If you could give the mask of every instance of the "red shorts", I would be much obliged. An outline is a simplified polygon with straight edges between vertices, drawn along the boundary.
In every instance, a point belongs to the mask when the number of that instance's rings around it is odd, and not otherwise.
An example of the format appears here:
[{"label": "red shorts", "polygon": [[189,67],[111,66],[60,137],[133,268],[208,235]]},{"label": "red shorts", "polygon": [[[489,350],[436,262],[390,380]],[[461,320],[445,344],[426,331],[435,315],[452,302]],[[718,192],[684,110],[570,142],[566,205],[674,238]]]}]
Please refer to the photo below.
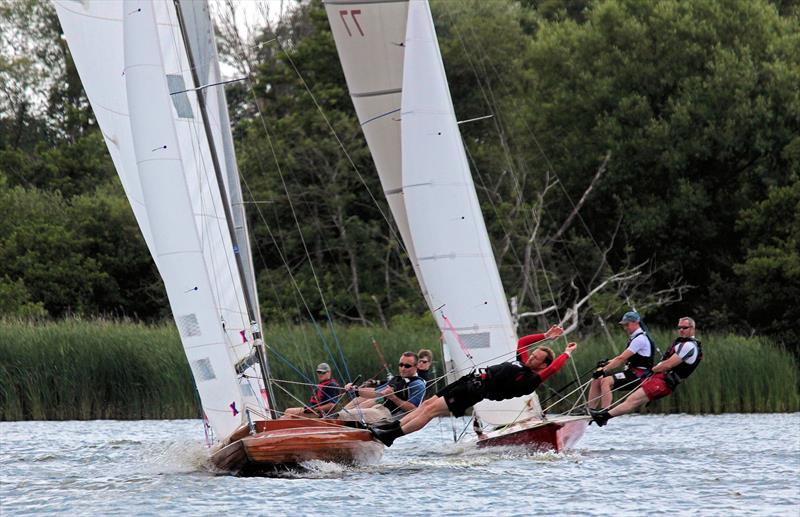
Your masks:
[{"label": "red shorts", "polygon": [[650,401],[662,398],[672,394],[672,390],[668,384],[664,373],[656,373],[643,381],[641,387]]}]

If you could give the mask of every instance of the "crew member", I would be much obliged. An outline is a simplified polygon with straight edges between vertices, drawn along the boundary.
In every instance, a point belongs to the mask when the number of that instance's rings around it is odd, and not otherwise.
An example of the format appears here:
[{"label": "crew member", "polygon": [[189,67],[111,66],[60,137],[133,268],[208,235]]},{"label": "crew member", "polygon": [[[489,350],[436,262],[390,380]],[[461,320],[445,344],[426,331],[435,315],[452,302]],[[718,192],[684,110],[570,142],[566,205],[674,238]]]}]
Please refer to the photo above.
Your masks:
[{"label": "crew member", "polygon": [[[372,423],[402,415],[415,409],[421,404],[425,393],[425,382],[417,376],[417,368],[418,358],[416,353],[408,351],[402,354],[398,363],[399,375],[393,377],[387,382],[375,388],[354,387],[351,382],[345,385],[345,390],[355,393],[356,397],[343,410],[338,413],[337,417],[344,420],[354,420]],[[382,402],[377,401],[382,397]]]},{"label": "crew member", "polygon": [[679,320],[677,328],[678,336],[672,344],[660,362],[652,368],[653,374],[642,382],[640,387],[636,390],[620,405],[611,409],[598,410],[590,409],[590,414],[598,426],[604,426],[610,418],[629,413],[646,402],[665,397],[673,393],[679,384],[692,374],[703,358],[703,354],[700,342],[695,337],[695,321],[689,317],[684,317]]},{"label": "crew member", "polygon": [[[650,338],[641,326],[641,318],[638,312],[632,311],[625,313],[619,323],[629,336],[627,346],[623,352],[609,361],[601,361],[593,375],[589,393],[589,408],[607,407],[612,403],[613,397],[612,391],[631,391],[639,387],[643,379],[648,376],[654,363],[655,347]],[[625,364],[625,369],[613,375],[609,372]]]},{"label": "crew member", "polygon": [[435,417],[451,413],[456,416],[463,416],[466,410],[484,399],[494,400],[498,401],[530,394],[543,382],[559,370],[578,346],[574,343],[569,343],[564,353],[554,360],[554,353],[549,347],[538,346],[529,354],[528,349],[532,344],[545,340],[553,339],[563,334],[563,328],[554,325],[546,333],[526,336],[518,340],[517,361],[500,363],[464,376],[440,390],[435,396],[423,403],[419,410],[407,415],[401,420],[370,429],[374,435],[386,445],[390,446],[396,438],[419,430]]},{"label": "crew member", "polygon": [[323,362],[317,366],[316,371],[318,382],[314,393],[309,400],[309,404],[303,407],[291,408],[286,409],[282,418],[299,418],[301,417],[312,418],[325,416],[336,404],[341,394],[341,389],[337,381],[333,378],[331,369],[328,364]]}]

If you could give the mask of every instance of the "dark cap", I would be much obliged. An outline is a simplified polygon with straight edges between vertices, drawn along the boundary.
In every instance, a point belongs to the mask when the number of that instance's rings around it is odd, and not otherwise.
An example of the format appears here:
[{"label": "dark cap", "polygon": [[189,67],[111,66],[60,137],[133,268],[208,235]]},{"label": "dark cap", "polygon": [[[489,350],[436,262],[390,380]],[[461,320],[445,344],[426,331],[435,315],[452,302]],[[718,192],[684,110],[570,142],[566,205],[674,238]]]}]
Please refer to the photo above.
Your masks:
[{"label": "dark cap", "polygon": [[634,322],[639,323],[641,320],[639,313],[635,311],[629,311],[624,314],[622,318],[619,322],[619,324],[622,324],[630,322]]}]

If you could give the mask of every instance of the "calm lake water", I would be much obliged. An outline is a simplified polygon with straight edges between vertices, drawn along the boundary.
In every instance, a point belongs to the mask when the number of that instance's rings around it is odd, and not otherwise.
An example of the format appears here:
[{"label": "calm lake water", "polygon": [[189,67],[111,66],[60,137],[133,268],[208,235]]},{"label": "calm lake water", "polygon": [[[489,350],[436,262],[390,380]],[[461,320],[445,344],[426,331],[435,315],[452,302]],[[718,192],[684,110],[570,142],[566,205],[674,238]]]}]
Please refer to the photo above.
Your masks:
[{"label": "calm lake water", "polygon": [[565,454],[534,453],[514,448],[476,449],[472,443],[453,444],[450,419],[435,421],[418,434],[398,440],[379,464],[354,468],[328,464],[311,464],[305,473],[288,473],[284,478],[240,478],[209,472],[201,422],[192,420],[168,421],[0,422],[0,512],[3,516],[64,512],[77,515],[213,515],[228,514],[265,515],[435,515],[631,515],[654,514],[689,515],[800,515],[800,414],[702,416],[629,416],[616,419],[603,429],[591,425],[576,449]]}]

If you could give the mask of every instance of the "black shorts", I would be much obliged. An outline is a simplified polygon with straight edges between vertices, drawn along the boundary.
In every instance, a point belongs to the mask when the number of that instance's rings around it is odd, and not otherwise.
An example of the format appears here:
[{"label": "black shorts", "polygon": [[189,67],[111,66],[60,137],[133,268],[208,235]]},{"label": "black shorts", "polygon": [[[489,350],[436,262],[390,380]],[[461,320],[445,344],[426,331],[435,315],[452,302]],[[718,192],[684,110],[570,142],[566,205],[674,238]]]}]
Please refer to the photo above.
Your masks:
[{"label": "black shorts", "polygon": [[613,380],[612,390],[631,391],[639,387],[645,376],[639,377],[630,369],[628,369],[611,375]]},{"label": "black shorts", "polygon": [[435,394],[444,398],[448,408],[453,415],[457,417],[463,416],[466,410],[485,398],[485,388],[483,382],[473,374],[469,374],[444,387]]}]

